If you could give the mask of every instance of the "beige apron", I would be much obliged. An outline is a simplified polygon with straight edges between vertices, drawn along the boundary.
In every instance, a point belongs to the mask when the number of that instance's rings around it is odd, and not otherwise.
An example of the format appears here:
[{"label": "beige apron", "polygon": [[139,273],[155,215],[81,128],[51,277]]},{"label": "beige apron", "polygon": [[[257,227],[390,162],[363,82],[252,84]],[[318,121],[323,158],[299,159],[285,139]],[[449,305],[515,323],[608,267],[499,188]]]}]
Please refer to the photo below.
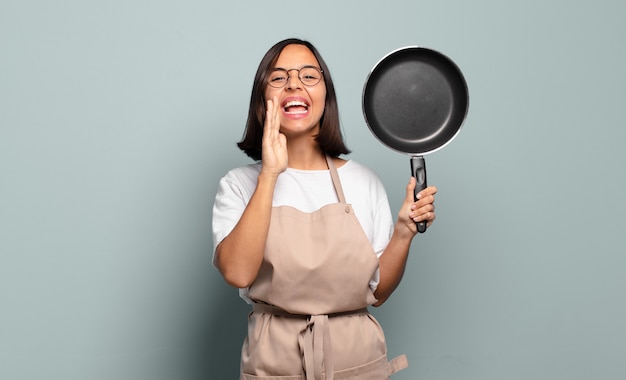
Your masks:
[{"label": "beige apron", "polygon": [[248,334],[242,349],[241,380],[331,380],[347,379],[374,380],[388,379],[390,375],[407,367],[405,355],[388,362],[384,333],[379,324],[367,310],[376,300],[369,286],[369,281],[377,268],[378,260],[350,205],[346,202],[336,169],[331,158],[327,157],[331,177],[340,202],[327,205],[312,213],[304,213],[290,206],[273,207],[263,262],[256,280],[249,288],[249,296],[255,303],[249,317]]}]

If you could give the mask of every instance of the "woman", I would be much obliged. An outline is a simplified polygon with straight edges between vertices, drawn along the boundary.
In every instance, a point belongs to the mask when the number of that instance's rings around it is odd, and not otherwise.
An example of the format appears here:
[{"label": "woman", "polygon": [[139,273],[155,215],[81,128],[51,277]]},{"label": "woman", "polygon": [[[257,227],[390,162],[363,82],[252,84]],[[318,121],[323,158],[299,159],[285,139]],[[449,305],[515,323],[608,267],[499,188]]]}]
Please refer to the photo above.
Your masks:
[{"label": "woman", "polygon": [[406,196],[394,225],[384,187],[375,173],[356,162],[338,157],[350,152],[344,144],[340,129],[337,103],[332,80],[327,66],[314,46],[306,41],[288,38],[271,47],[260,63],[255,77],[245,134],[237,146],[258,163],[232,170],[221,179],[213,210],[214,264],[229,284],[240,289],[240,295],[254,307],[249,317],[248,334],[242,349],[241,379],[308,379],[386,379],[407,364],[404,356],[388,361],[384,335],[378,323],[366,310],[369,305],[379,306],[390,296],[402,278],[411,242],[416,233],[415,222],[424,221],[429,225],[435,220],[434,205],[435,186],[422,190],[414,202],[415,179],[411,178],[406,188]]}]

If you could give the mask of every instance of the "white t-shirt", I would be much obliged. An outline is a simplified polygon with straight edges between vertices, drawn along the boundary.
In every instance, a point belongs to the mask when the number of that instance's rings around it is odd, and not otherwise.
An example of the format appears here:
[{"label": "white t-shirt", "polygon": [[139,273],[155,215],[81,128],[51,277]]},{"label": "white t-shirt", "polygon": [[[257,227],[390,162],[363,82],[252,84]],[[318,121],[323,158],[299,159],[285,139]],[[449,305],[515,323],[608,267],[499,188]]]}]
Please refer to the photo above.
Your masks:
[{"label": "white t-shirt", "polygon": [[[377,255],[380,256],[386,247],[393,231],[393,221],[387,195],[379,176],[370,169],[352,160],[348,160],[337,169],[347,203],[351,204],[357,218]],[[214,248],[230,233],[239,220],[257,185],[257,178],[261,169],[260,162],[231,170],[220,180],[213,208],[213,219],[212,223]],[[313,212],[328,204],[339,202],[328,170],[302,170],[287,168],[278,178],[273,196],[273,207],[282,206],[290,206],[307,213]],[[372,290],[376,289],[379,279],[379,274],[377,270],[370,283]],[[250,301],[247,297],[247,289],[241,289],[240,293],[245,300]]]}]

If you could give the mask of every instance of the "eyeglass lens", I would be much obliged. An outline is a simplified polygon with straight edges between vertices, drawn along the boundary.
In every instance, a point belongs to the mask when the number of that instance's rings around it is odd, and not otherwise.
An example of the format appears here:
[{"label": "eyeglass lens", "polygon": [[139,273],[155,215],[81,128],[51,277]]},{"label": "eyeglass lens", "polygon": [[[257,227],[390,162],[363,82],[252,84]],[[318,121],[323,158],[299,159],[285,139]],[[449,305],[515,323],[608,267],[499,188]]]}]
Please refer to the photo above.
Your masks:
[{"label": "eyeglass lens", "polygon": [[307,66],[300,69],[292,69],[288,71],[284,69],[274,69],[270,74],[268,80],[268,84],[273,87],[279,88],[284,86],[287,84],[290,75],[289,72],[294,70],[298,72],[298,76],[300,80],[304,85],[311,86],[315,85],[321,81],[322,75],[319,69],[312,67]]}]

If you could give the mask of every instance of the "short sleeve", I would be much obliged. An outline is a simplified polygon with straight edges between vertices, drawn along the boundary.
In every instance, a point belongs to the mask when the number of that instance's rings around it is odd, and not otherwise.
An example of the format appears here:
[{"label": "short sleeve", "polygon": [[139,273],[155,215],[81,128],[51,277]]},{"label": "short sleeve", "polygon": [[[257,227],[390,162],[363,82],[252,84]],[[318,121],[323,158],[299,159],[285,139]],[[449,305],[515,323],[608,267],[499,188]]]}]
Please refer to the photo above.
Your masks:
[{"label": "short sleeve", "polygon": [[212,233],[214,249],[213,264],[215,264],[215,249],[219,244],[233,229],[238,222],[246,207],[256,184],[256,180],[258,173],[253,166],[230,171],[219,181],[212,212]]}]

